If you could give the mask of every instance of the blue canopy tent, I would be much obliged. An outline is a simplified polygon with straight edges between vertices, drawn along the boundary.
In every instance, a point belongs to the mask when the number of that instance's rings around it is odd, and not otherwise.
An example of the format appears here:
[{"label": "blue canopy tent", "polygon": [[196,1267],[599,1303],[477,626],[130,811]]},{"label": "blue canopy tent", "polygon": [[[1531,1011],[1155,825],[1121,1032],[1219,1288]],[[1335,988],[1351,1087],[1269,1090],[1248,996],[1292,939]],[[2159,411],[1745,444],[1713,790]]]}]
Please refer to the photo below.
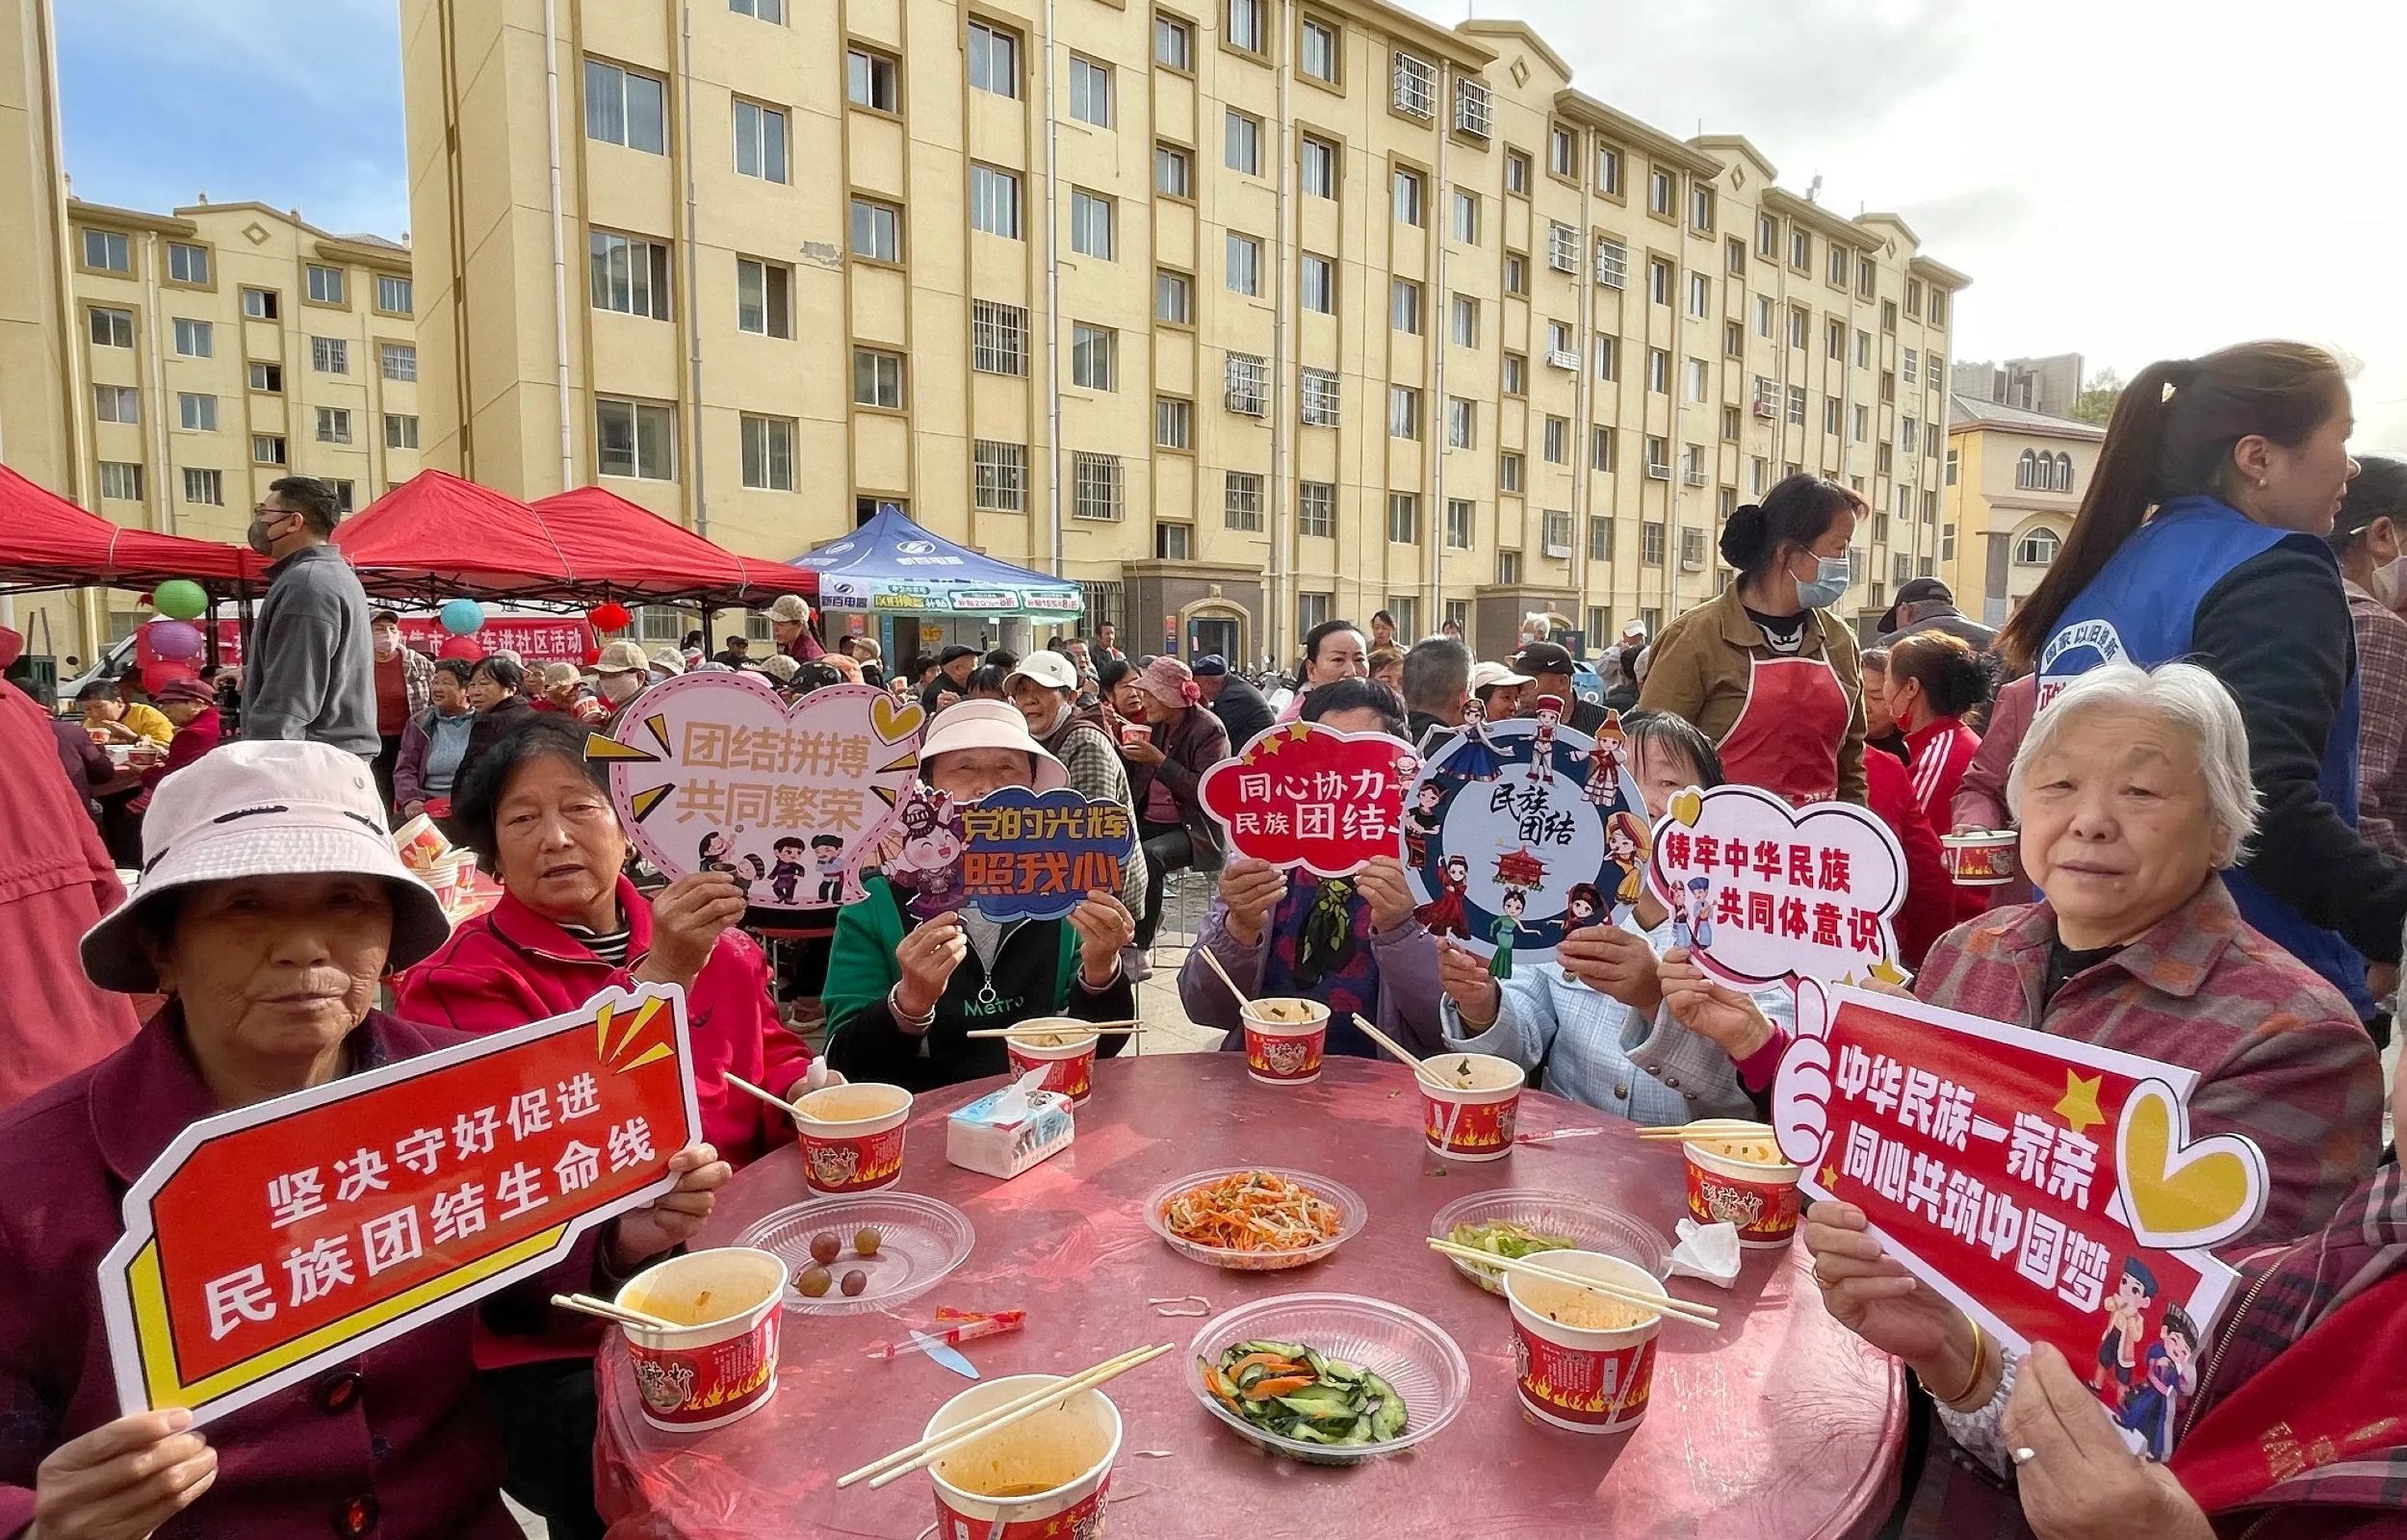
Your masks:
[{"label": "blue canopy tent", "polygon": [[917,613],[931,616],[981,619],[1028,618],[1074,622],[1084,610],[1084,593],[1075,581],[1052,578],[1002,561],[933,534],[889,502],[870,520],[846,535],[794,557],[788,564],[815,574],[818,604],[828,615]]}]

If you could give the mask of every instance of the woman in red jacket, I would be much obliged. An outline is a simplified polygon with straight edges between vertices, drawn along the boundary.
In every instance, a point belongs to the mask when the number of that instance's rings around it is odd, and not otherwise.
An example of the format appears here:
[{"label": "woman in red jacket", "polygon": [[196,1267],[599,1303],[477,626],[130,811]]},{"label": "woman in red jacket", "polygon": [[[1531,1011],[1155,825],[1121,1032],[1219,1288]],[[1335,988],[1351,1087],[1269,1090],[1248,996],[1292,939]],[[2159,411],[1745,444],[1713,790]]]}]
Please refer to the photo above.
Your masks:
[{"label": "woman in red jacket", "polygon": [[1981,741],[1962,718],[1991,698],[1994,663],[1954,634],[1932,629],[1911,633],[1891,647],[1884,693],[1888,711],[1904,733],[1917,800],[1934,828],[1951,828],[1954,797]]},{"label": "woman in red jacket", "polygon": [[154,702],[176,729],[162,761],[142,771],[142,789],[130,806],[133,811],[144,811],[160,782],[217,748],[222,739],[222,724],[213,688],[195,678],[169,680],[153,696]]}]

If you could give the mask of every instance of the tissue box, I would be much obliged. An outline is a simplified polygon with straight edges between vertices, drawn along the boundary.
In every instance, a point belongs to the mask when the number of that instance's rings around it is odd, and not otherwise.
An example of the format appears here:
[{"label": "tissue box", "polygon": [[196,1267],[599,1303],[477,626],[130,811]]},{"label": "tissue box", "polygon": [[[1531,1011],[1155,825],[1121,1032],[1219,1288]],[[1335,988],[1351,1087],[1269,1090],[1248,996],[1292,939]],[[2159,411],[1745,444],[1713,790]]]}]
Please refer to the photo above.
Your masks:
[{"label": "tissue box", "polygon": [[1010,1179],[1071,1144],[1075,1133],[1070,1099],[1060,1093],[1013,1086],[990,1094],[951,1114],[948,1118],[946,1157],[950,1164],[1003,1179]]}]

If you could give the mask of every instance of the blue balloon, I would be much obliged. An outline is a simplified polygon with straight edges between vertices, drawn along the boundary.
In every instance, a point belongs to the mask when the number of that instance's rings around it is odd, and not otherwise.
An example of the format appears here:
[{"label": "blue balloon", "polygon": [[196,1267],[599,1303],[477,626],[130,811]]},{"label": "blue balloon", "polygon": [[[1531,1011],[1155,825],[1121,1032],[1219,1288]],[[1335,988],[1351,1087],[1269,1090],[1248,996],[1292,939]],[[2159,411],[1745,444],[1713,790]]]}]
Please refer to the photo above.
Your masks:
[{"label": "blue balloon", "polygon": [[455,636],[468,636],[479,630],[486,620],[481,605],[475,600],[460,598],[446,603],[440,612],[440,620],[445,631]]}]

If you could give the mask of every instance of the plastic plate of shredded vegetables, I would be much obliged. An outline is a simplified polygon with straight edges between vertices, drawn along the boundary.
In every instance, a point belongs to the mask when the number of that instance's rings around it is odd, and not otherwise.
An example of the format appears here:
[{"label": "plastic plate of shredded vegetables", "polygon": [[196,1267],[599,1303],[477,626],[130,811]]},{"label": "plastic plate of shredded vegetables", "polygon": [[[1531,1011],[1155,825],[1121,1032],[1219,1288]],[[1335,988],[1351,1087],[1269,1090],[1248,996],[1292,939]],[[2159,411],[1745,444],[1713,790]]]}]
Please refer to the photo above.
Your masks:
[{"label": "plastic plate of shredded vegetables", "polygon": [[1188,1258],[1233,1270],[1267,1271],[1300,1267],[1328,1256],[1359,1230],[1367,1219],[1367,1205],[1353,1191],[1327,1177],[1275,1168],[1237,1167],[1197,1172],[1162,1186],[1146,1200],[1148,1224],[1175,1250]]}]

